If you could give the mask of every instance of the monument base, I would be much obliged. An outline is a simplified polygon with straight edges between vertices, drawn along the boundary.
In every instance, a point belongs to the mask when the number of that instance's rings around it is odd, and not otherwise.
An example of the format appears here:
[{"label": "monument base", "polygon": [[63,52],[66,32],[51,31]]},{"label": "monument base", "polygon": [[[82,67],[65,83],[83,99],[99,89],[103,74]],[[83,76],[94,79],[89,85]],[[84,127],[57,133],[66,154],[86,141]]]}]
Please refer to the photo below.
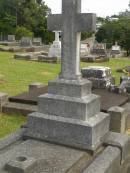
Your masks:
[{"label": "monument base", "polygon": [[101,139],[109,132],[110,117],[108,114],[100,112],[100,97],[95,95],[91,93],[91,82],[88,81],[81,78],[78,80],[72,80],[62,79],[58,78],[58,79],[49,82],[48,90],[48,94],[40,95],[38,103],[38,112],[29,115],[27,126],[24,136],[37,139],[68,146],[81,149],[89,150],[93,151],[97,149],[102,143]]},{"label": "monument base", "polygon": [[82,149],[92,150],[92,151],[97,149],[101,144],[101,140],[108,131],[109,129],[109,115],[104,113],[100,113],[94,116],[87,121],[78,120],[74,119],[56,116],[41,114],[43,113],[34,113],[29,115],[29,117],[27,127],[24,136],[37,139],[51,142],[59,144],[77,148]]},{"label": "monument base", "polygon": [[0,173],[44,173],[42,172],[51,173],[130,173],[130,140],[128,136],[115,133],[109,133],[105,141],[106,146],[102,147],[102,145],[96,152],[92,153],[86,151],[80,150],[67,147],[53,144],[31,139],[23,140],[22,133],[13,134],[1,140],[0,141],[0,148],[1,152],[0,157]]}]

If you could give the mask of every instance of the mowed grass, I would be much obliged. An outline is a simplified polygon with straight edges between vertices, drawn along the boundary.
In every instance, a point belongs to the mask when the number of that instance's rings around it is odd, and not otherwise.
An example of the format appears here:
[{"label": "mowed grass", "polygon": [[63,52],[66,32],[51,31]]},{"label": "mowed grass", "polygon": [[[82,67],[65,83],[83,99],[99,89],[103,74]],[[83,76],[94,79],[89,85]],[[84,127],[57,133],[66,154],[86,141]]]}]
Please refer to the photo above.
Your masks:
[{"label": "mowed grass", "polygon": [[5,92],[6,92],[10,95],[15,95],[24,91],[28,90],[28,85],[33,82],[41,82],[45,84],[49,83],[48,82],[48,80],[54,79],[56,77],[60,70],[60,65],[54,64],[49,64],[36,62],[20,60],[15,60],[12,53],[0,53],[0,91]]},{"label": "mowed grass", "polygon": [[20,127],[23,123],[24,125],[26,121],[26,117],[23,116],[13,115],[0,114],[0,138],[1,138],[9,134],[14,132],[19,129],[20,129]]},{"label": "mowed grass", "polygon": [[[34,62],[21,60],[17,60],[13,58],[14,53],[6,53],[0,52],[0,92],[5,92],[9,94],[10,95],[15,95],[24,91],[28,91],[28,85],[33,82],[40,82],[44,84],[47,84],[49,80],[53,79],[57,76],[60,71],[60,64],[53,64]],[[26,117],[14,115],[6,115],[0,114],[0,137],[2,137],[15,131],[23,124],[26,122]],[[121,68],[127,65],[130,65],[130,59],[126,58],[121,58],[119,59],[112,59],[108,62],[100,63],[81,63],[81,67],[94,66],[107,66],[111,68],[112,69],[112,73],[116,78],[116,82],[118,85],[120,77],[122,74],[116,72],[116,68]]]}]

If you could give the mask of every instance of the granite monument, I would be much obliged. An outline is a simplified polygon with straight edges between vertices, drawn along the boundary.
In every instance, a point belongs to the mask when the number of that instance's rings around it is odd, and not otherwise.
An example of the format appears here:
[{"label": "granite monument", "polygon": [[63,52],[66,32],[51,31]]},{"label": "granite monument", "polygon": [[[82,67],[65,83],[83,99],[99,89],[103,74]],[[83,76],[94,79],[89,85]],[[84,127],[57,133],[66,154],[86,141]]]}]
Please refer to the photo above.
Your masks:
[{"label": "granite monument", "polygon": [[100,111],[100,101],[99,97],[91,93],[91,82],[85,79],[82,79],[80,69],[80,39],[81,31],[95,31],[96,23],[96,15],[91,13],[85,14],[81,13],[81,0],[63,0],[62,5],[62,15],[50,15],[48,18],[48,30],[62,30],[62,49],[61,68],[61,72],[58,78],[53,81],[50,81],[48,87],[48,93],[39,97],[38,112],[30,115],[29,118],[26,131],[25,136],[60,144],[78,148],[83,149],[94,150],[98,148],[101,144],[101,139],[109,130],[109,123],[110,119],[108,114],[102,113]]}]

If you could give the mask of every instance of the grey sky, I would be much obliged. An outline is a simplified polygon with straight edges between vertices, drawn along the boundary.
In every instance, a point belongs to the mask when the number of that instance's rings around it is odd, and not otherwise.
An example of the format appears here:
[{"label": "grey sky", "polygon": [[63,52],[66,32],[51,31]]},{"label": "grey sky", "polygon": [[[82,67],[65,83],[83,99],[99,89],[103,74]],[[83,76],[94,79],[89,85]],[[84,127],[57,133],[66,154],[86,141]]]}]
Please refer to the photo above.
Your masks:
[{"label": "grey sky", "polygon": [[[114,14],[118,14],[118,12],[122,11],[126,11],[124,10],[128,9],[129,0],[82,0],[82,12],[93,12],[97,14],[98,16],[102,16],[104,17],[108,15],[110,16],[110,15]],[[61,0],[44,0],[47,5],[52,9],[52,13],[61,13]]]}]

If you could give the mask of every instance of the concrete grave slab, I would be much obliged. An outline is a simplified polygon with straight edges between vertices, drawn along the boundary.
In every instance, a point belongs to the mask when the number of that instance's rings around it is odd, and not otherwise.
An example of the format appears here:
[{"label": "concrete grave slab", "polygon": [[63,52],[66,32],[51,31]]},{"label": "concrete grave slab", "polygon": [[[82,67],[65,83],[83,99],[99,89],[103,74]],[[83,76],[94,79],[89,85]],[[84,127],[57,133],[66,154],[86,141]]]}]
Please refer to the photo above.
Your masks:
[{"label": "concrete grave slab", "polygon": [[[7,148],[5,153],[0,154],[0,172],[3,173],[8,173],[7,169],[8,170],[12,173],[23,173],[65,173],[69,172],[76,163],[78,168],[80,164],[80,168],[78,173],[82,171],[86,165],[89,160],[90,160],[92,156],[86,152],[77,150],[70,148],[65,147],[51,144],[34,140],[28,140],[20,143],[11,149]],[[18,162],[18,158],[25,158],[27,159],[23,160],[20,162],[21,159]],[[81,166],[83,166],[81,160],[80,162],[81,158],[83,162],[83,158],[84,160],[84,167]],[[28,168],[29,164],[30,166],[28,171]],[[74,173],[76,172],[71,172]]]}]

